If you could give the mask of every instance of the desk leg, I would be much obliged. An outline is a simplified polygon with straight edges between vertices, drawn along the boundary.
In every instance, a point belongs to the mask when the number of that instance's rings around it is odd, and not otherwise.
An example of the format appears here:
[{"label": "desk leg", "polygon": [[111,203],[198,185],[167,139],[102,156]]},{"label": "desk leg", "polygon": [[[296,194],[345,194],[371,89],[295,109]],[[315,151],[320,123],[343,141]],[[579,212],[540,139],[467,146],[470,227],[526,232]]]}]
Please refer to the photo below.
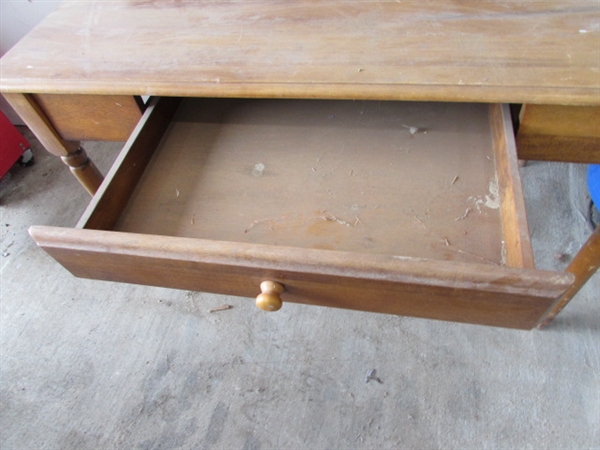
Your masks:
[{"label": "desk leg", "polygon": [[102,175],[77,142],[63,140],[52,124],[50,120],[32,96],[25,94],[4,94],[5,98],[40,141],[45,148],[51,153],[62,158],[63,162],[67,165],[78,180],[92,196],[103,181]]},{"label": "desk leg", "polygon": [[62,161],[68,166],[71,172],[78,180],[83,187],[87,190],[89,194],[93,196],[100,186],[103,180],[103,176],[92,161],[91,161],[82,147],[78,147],[75,151],[61,157]]},{"label": "desk leg", "polygon": [[536,328],[540,329],[544,328],[551,323],[560,312],[570,301],[600,267],[600,226],[598,226],[590,237],[576,255],[567,268],[566,271],[575,275],[575,281],[572,285],[553,306],[540,322]]}]

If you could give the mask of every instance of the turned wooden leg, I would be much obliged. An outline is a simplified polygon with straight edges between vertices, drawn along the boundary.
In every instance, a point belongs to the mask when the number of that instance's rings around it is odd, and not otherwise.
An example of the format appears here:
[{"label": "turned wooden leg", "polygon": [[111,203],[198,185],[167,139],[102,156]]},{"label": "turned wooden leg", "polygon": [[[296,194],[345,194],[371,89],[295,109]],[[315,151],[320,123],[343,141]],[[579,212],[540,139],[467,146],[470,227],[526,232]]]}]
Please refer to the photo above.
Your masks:
[{"label": "turned wooden leg", "polygon": [[103,181],[102,175],[77,142],[63,140],[48,117],[32,95],[24,94],[4,93],[5,98],[30,129],[36,136],[42,145],[51,153],[62,158],[66,165],[70,167],[71,171],[88,192],[93,195]]},{"label": "turned wooden leg", "polygon": [[61,156],[62,161],[68,166],[71,172],[88,192],[93,196],[103,181],[103,176],[96,167],[94,163],[90,160],[85,151],[82,147],[78,147],[77,150],[64,156]]},{"label": "turned wooden leg", "polygon": [[543,318],[536,328],[541,329],[549,325],[560,312],[570,301],[600,267],[600,226],[595,229],[593,233],[573,259],[565,271],[575,274],[575,281],[571,287],[564,293]]}]

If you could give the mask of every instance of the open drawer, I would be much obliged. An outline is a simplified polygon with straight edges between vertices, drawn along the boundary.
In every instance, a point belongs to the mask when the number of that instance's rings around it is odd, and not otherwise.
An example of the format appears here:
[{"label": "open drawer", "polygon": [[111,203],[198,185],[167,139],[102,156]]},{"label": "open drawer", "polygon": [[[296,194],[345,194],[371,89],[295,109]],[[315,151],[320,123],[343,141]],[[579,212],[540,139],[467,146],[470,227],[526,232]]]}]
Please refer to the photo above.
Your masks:
[{"label": "open drawer", "polygon": [[435,103],[254,99],[153,99],[133,134],[75,229],[33,226],[30,231],[36,242],[74,275],[82,277],[253,297],[259,294],[261,281],[273,281],[283,286],[282,301],[293,302],[530,330],[572,282],[572,275],[534,270],[508,107],[502,105]]}]

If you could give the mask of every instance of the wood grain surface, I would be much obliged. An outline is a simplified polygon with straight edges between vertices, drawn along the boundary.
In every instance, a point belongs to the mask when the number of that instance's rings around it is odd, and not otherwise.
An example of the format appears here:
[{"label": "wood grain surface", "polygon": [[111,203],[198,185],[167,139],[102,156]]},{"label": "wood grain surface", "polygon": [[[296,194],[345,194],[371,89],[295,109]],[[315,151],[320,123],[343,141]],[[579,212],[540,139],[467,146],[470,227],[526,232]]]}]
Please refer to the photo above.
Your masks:
[{"label": "wood grain surface", "polygon": [[41,247],[76,276],[97,279],[253,297],[260,293],[260,283],[265,280],[277,281],[284,286],[283,303],[292,302],[513,328],[528,329],[533,327],[558,296],[570,286],[574,276],[568,274],[498,267],[492,265],[437,261],[379,255],[272,246],[94,230],[81,230],[39,226],[30,228],[30,234]]},{"label": "wood grain surface", "polygon": [[520,114],[520,122],[517,139],[519,158],[525,160],[542,160],[587,163],[600,163],[600,107],[596,106],[533,105],[523,105]]},{"label": "wood grain surface", "polygon": [[12,92],[149,95],[393,99],[564,104],[600,104],[600,47],[597,42],[600,29],[600,4],[596,1],[513,2],[509,1],[453,2],[331,1],[224,1],[218,2],[126,1],[107,1],[66,2],[1,59],[1,91]]},{"label": "wood grain surface", "polygon": [[155,98],[151,98],[147,108],[128,141],[112,166],[103,183],[83,214],[79,221],[78,227],[85,227],[93,229],[111,229],[117,221],[120,215],[127,204],[154,151],[159,144],[163,135],[180,103],[180,98]]},{"label": "wood grain surface", "polygon": [[63,139],[70,140],[119,141],[126,141],[142,116],[143,105],[138,97],[128,96],[65,95],[39,94],[34,97]]},{"label": "wood grain surface", "polygon": [[508,105],[495,104],[490,106],[490,117],[492,124],[493,145],[499,190],[503,235],[506,259],[506,264],[511,267],[522,267],[534,269],[535,265],[527,220],[525,204],[518,165],[517,155],[513,129]]}]

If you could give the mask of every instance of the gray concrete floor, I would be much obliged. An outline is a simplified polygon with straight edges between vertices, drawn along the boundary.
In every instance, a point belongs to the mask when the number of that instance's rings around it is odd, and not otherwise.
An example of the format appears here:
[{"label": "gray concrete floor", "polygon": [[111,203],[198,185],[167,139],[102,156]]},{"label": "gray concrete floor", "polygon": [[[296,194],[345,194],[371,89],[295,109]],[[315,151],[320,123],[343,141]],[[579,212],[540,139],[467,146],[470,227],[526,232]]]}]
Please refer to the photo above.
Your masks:
[{"label": "gray concrete floor", "polygon": [[[596,275],[548,330],[526,332],[288,304],[278,313],[258,312],[251,299],[76,279],[33,244],[26,231],[31,224],[74,225],[89,199],[59,160],[36,147],[36,165],[26,169],[15,167],[1,183],[1,348],[0,445],[2,449],[195,449],[210,448],[257,449],[584,449],[600,447],[599,352],[600,276]],[[561,270],[589,234],[583,166],[532,162],[522,170],[538,267]],[[120,145],[88,143],[88,151],[105,173]],[[382,382],[365,382],[365,374],[373,368]],[[208,309],[227,303],[235,308],[211,314]]]}]

